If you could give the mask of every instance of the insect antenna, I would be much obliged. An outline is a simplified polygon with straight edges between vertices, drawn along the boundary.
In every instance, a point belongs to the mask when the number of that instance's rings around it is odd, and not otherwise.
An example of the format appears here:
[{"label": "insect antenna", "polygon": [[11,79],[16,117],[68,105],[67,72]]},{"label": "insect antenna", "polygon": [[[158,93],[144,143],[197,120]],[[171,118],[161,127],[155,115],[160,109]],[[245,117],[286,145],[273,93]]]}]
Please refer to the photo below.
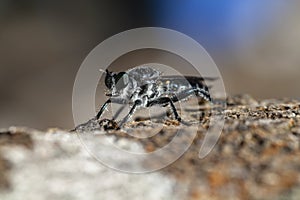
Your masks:
[{"label": "insect antenna", "polygon": [[108,72],[106,70],[100,69],[99,70],[99,71],[106,74]]}]

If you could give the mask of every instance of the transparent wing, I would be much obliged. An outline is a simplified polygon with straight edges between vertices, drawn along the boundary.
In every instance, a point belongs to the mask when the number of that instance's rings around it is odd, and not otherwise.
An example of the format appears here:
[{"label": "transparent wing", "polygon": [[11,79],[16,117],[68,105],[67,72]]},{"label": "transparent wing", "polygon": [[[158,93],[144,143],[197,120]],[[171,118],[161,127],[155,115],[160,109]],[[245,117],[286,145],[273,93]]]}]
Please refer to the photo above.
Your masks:
[{"label": "transparent wing", "polygon": [[206,85],[206,81],[213,81],[217,79],[218,78],[210,77],[205,77],[189,76],[171,75],[167,75],[169,76],[162,76],[157,80],[160,82],[164,85],[168,86],[168,84],[171,88],[190,87],[196,87],[205,88],[205,87],[209,88],[210,87]]}]

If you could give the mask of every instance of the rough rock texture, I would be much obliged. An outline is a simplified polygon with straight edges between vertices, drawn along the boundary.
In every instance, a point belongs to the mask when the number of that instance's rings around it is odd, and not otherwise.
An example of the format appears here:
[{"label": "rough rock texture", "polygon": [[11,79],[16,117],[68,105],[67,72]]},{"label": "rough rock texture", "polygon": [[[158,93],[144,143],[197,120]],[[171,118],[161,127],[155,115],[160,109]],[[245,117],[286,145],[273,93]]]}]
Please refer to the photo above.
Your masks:
[{"label": "rough rock texture", "polygon": [[[69,132],[56,129],[51,129],[45,132],[24,128],[12,128],[0,130],[0,199],[138,199],[253,199],[300,199],[300,101],[286,99],[257,101],[246,95],[228,97],[225,113],[225,124],[222,134],[212,152],[202,160],[197,155],[209,124],[210,112],[209,106],[202,106],[200,112],[193,103],[182,112],[182,118],[194,123],[186,124],[180,124],[175,121],[166,119],[151,122],[146,119],[139,119],[129,123],[121,130],[109,130],[117,125],[107,120],[99,122],[93,119],[84,125],[77,127],[77,132]],[[195,130],[196,126],[197,134],[190,148],[177,160],[169,166],[161,170],[144,174],[129,174],[110,169],[101,164],[88,152],[93,151],[109,156],[114,157],[113,151],[103,151],[103,147],[113,144],[129,151],[140,152],[154,152],[170,142],[178,129],[184,129],[186,133]],[[159,126],[157,134],[145,139],[146,135]],[[121,162],[129,162],[133,165],[141,165],[125,158],[120,158]],[[157,164],[158,160],[142,163],[148,166]],[[185,135],[181,134],[183,143],[186,139]],[[201,120],[201,124],[193,122]]]}]

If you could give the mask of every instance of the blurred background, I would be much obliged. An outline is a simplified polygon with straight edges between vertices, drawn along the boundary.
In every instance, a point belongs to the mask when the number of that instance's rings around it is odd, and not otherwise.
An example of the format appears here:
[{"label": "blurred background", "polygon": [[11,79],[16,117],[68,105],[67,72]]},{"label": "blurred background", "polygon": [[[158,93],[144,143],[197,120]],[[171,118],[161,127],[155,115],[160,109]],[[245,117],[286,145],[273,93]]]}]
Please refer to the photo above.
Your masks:
[{"label": "blurred background", "polygon": [[286,97],[299,98],[300,92],[298,88],[300,71],[300,1],[268,0],[264,1],[256,0],[233,1],[197,0],[182,1],[170,0],[133,1],[111,0],[107,1],[85,0],[73,1],[59,0],[0,0],[0,128],[15,125],[28,126],[41,129],[56,127],[70,129],[74,126],[72,116],[72,88],[76,73],[85,57],[94,47],[107,38],[122,31],[138,27],[155,26],[173,29],[188,35],[200,43],[208,52],[216,63],[223,77],[226,89],[228,94],[248,93],[257,99],[268,98],[279,98]]}]

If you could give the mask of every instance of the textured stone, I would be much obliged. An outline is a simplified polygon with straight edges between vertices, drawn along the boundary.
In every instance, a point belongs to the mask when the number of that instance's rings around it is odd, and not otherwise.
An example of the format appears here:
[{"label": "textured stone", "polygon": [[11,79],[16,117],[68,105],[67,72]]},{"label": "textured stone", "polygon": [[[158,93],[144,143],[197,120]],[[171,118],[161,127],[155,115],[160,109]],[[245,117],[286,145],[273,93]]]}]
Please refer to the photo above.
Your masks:
[{"label": "textured stone", "polygon": [[[299,199],[300,181],[300,102],[295,100],[283,99],[266,100],[258,101],[246,94],[227,98],[227,107],[224,111],[225,117],[225,123],[222,134],[212,152],[202,160],[198,156],[199,150],[209,124],[211,111],[208,106],[202,106],[199,113],[194,104],[181,112],[182,117],[191,124],[180,124],[173,120],[157,121],[151,122],[146,119],[141,119],[127,123],[124,129],[118,130],[112,130],[117,125],[112,121],[98,121],[93,119],[77,128],[78,134],[57,129],[52,129],[45,132],[24,128],[12,128],[0,131],[0,199],[132,199],[240,199]],[[140,174],[128,174],[107,168],[95,159],[87,150],[96,151],[109,158],[115,156],[114,151],[104,148],[112,143],[122,149],[133,152],[146,153],[154,152],[170,143],[180,128],[185,130],[180,136],[180,141],[184,144],[190,142],[186,134],[196,130],[197,134],[188,150],[178,159],[166,168],[152,173]],[[121,164],[155,166],[161,161],[155,159],[141,163],[126,157],[117,158]],[[154,129],[157,133],[146,138]],[[176,151],[177,145],[171,147]],[[172,156],[171,152],[164,157]]]}]

